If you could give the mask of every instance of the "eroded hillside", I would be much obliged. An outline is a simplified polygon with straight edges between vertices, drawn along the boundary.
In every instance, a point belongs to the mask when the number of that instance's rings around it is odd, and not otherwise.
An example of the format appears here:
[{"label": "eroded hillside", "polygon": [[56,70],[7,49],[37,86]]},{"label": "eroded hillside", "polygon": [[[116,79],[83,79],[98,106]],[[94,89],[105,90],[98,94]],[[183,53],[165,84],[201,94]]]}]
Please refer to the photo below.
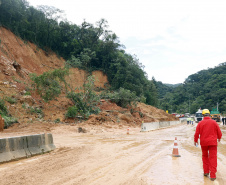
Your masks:
[{"label": "eroded hillside", "polygon": [[[31,82],[29,74],[34,73],[38,75],[42,74],[44,72],[55,69],[64,67],[65,60],[54,53],[44,51],[32,43],[23,41],[8,30],[0,26],[0,91],[1,89],[0,97],[4,99],[9,98],[13,98],[16,100],[13,104],[6,101],[6,104],[10,114],[17,118],[20,124],[27,124],[37,122],[55,122],[56,120],[67,123],[73,123],[79,120],[65,120],[65,114],[68,107],[72,105],[72,102],[62,94],[57,98],[47,103],[42,100],[36,93],[31,91]],[[167,114],[163,111],[153,107],[141,103],[135,108],[124,109],[111,102],[106,100],[102,100],[99,105],[102,111],[99,115],[91,115],[89,119],[85,123],[94,124],[101,124],[105,123],[106,125],[113,124],[119,125],[124,124],[129,124],[140,125],[144,121],[153,121],[176,120],[174,116]],[[74,89],[82,86],[86,75],[85,71],[74,68],[69,71],[69,75],[66,79],[67,83]],[[93,74],[95,78],[95,87],[105,88],[106,83],[108,83],[107,76],[100,71],[95,71]],[[29,112],[29,107],[37,107],[43,110],[43,116]],[[31,95],[26,95],[29,90]]]}]

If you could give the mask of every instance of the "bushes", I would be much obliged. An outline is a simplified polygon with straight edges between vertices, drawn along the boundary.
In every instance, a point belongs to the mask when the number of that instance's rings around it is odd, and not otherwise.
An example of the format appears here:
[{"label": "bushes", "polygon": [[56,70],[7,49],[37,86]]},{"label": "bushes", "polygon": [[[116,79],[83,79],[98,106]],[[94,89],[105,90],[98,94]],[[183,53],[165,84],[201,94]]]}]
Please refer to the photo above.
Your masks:
[{"label": "bushes", "polygon": [[55,98],[56,97],[58,97],[61,92],[61,87],[60,82],[63,82],[66,88],[67,86],[65,79],[65,76],[69,74],[69,73],[68,69],[64,68],[66,69],[56,69],[52,71],[46,72],[39,76],[35,75],[37,74],[32,74],[31,77],[34,83],[34,85],[40,95],[46,102]]},{"label": "bushes", "polygon": [[17,99],[13,97],[5,97],[5,100],[11,104],[13,104],[17,103]]},{"label": "bushes", "polygon": [[92,76],[88,76],[87,81],[88,82],[83,85],[83,92],[78,93],[72,92],[68,93],[67,97],[74,103],[74,106],[68,108],[68,110],[66,114],[66,118],[74,118],[78,116],[82,116],[83,119],[87,119],[91,114],[96,114],[100,111],[97,105],[99,103],[100,97],[94,93],[94,77]]},{"label": "bushes", "polygon": [[[121,88],[117,91],[104,93],[100,96],[95,93],[94,90],[95,89],[94,82],[95,81],[93,76],[88,76],[85,84],[84,82],[83,87],[78,94],[72,91],[67,93],[67,97],[75,104],[71,107],[69,107],[65,116],[67,118],[71,118],[82,117],[82,119],[86,119],[92,114],[97,114],[101,111],[97,106],[100,102],[100,98],[108,99],[115,103],[119,106],[126,108],[128,106],[136,105],[136,101],[145,101],[145,99],[142,95],[140,98],[136,96],[136,93],[126,89]],[[51,72],[46,72],[39,76],[34,75],[30,78],[35,82],[35,87],[41,96],[45,101],[49,101],[58,96],[61,92],[61,88],[60,81],[65,83],[65,88],[67,85],[65,81],[64,76],[68,74],[68,69],[57,69]],[[36,112],[39,110],[35,110],[32,112]],[[43,113],[38,113],[41,115]]]},{"label": "bushes", "polygon": [[16,118],[7,116],[2,116],[4,119],[4,125],[5,123],[4,128],[8,128],[9,127],[13,124],[18,122]]},{"label": "bushes", "polygon": [[0,97],[0,113],[3,118],[4,118],[4,122],[5,124],[4,128],[8,128],[10,126],[14,123],[17,123],[17,119],[11,116],[8,112],[7,108],[6,108],[4,100],[3,101]]},{"label": "bushes", "polygon": [[8,115],[8,112],[6,107],[5,104],[4,99],[3,101],[0,97],[0,113],[2,116],[7,115]]},{"label": "bushes", "polygon": [[74,117],[78,116],[79,112],[77,107],[75,106],[71,106],[73,107],[69,107],[65,117],[68,118],[76,118]]},{"label": "bushes", "polygon": [[27,112],[31,114],[37,114],[40,118],[44,117],[44,113],[43,113],[42,109],[41,109],[37,107],[28,107],[28,111]]},{"label": "bushes", "polygon": [[83,119],[87,119],[91,114],[98,114],[100,111],[97,105],[100,101],[100,98],[109,100],[116,103],[117,105],[125,108],[128,106],[136,105],[137,101],[143,100],[143,97],[139,98],[136,96],[135,92],[121,88],[117,91],[113,92],[103,92],[99,97],[98,95],[94,93],[94,80],[93,76],[89,76],[87,79],[87,83],[84,84],[84,87],[83,92],[78,93],[72,92],[68,93],[67,97],[74,103],[74,106],[68,108],[68,110],[66,114],[66,118],[74,118],[80,116],[82,116]]},{"label": "bushes", "polygon": [[130,92],[132,91],[122,88],[121,87],[118,91],[112,92],[107,92],[107,93],[105,92],[101,94],[101,98],[106,99],[112,100],[111,101],[116,103],[117,105],[122,107],[125,108],[129,105],[136,105],[137,101],[138,101],[141,99],[137,97],[135,92]]}]

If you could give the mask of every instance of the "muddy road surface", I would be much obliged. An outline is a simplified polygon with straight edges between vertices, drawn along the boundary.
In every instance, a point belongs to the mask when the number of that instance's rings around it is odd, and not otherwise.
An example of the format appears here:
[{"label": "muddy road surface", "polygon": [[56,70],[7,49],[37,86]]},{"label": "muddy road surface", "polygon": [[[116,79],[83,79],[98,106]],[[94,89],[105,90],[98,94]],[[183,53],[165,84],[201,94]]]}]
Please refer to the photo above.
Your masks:
[{"label": "muddy road surface", "polygon": [[[52,132],[56,148],[53,152],[29,158],[3,164],[0,164],[0,185],[9,185],[13,184],[18,185],[113,185],[206,185],[213,184],[226,185],[226,144],[225,140],[226,132],[226,127],[220,126],[222,131],[223,136],[221,142],[218,146],[218,166],[217,179],[213,181],[203,175],[201,154],[201,150],[200,146],[196,147],[193,144],[193,137],[196,125],[190,125],[182,124],[176,126],[144,133],[140,132],[140,128],[130,128],[129,134],[127,134],[127,128],[117,129],[113,129],[101,128],[91,129],[86,133],[78,133],[77,128],[68,126],[56,128],[50,132]],[[179,153],[182,157],[172,157],[174,143],[175,137],[177,137]],[[3,137],[12,136],[9,132]],[[24,133],[18,133],[15,135],[21,135]]]}]

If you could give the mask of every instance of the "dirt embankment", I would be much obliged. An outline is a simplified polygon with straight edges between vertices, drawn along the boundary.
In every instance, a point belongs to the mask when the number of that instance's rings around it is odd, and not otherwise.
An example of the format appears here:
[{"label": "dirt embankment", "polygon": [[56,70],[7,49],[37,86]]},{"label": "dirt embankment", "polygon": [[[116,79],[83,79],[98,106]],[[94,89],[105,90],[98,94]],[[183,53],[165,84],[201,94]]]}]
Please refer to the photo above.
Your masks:
[{"label": "dirt embankment", "polygon": [[[68,107],[73,104],[62,94],[57,98],[47,103],[42,100],[38,95],[32,92],[30,96],[25,94],[31,89],[31,82],[29,74],[34,73],[39,75],[47,71],[64,67],[65,60],[54,53],[50,51],[46,52],[39,48],[33,43],[23,41],[8,30],[0,26],[0,91],[0,98],[12,98],[16,99],[16,102],[12,104],[6,101],[6,105],[10,114],[18,119],[19,124],[15,125],[16,128],[25,128],[30,124],[34,125],[34,123],[46,123],[44,124],[36,124],[37,130],[41,127],[45,130],[51,129],[52,125],[57,120],[64,123],[73,124],[77,120],[65,120],[65,114]],[[104,125],[110,128],[115,125],[120,128],[123,125],[127,125],[140,126],[142,122],[177,120],[174,116],[165,113],[165,112],[154,107],[139,103],[136,108],[132,108],[124,109],[109,101],[102,100],[99,105],[99,106],[102,111],[99,115],[91,115],[89,119],[82,124],[95,125]],[[85,76],[86,76],[85,71],[76,68],[74,69],[70,69],[70,74],[66,79],[70,86],[74,89],[83,85]],[[107,76],[100,71],[95,71],[93,74],[95,78],[95,86],[103,89],[108,82]],[[27,107],[38,107],[42,109],[44,116],[43,118],[36,114],[32,114],[28,111]]]}]

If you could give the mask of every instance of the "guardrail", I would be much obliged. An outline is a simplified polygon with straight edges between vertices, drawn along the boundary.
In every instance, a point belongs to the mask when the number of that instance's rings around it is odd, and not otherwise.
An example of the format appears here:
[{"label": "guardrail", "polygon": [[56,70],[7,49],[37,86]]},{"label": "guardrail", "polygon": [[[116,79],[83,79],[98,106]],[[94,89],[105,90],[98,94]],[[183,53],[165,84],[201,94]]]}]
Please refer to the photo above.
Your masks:
[{"label": "guardrail", "polygon": [[55,149],[56,148],[53,142],[53,139],[52,134],[48,133],[49,134],[30,135],[26,136],[22,136],[6,138],[0,138],[0,163],[7,162],[24,158],[27,158],[32,156],[41,154],[49,152]]},{"label": "guardrail", "polygon": [[168,121],[164,122],[154,122],[146,123],[142,123],[141,128],[141,132],[149,131],[158,129],[168,127],[179,124],[182,122],[180,121]]}]

